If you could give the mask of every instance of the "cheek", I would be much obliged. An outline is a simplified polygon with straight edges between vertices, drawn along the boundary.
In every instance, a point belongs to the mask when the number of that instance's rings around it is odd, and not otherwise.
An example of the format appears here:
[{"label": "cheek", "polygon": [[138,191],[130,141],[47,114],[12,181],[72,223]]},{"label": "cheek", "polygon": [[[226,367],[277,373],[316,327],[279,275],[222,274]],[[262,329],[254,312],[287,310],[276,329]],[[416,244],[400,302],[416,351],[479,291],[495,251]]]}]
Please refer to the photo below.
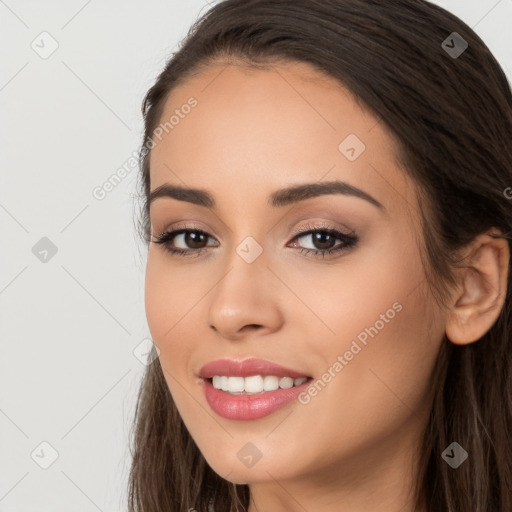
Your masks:
[{"label": "cheek", "polygon": [[[318,423],[330,425],[342,447],[359,446],[361,442],[382,439],[401,428],[413,414],[419,417],[429,409],[430,378],[443,336],[443,321],[438,312],[432,306],[425,284],[418,275],[401,283],[392,279],[397,277],[397,273],[383,277],[375,276],[374,287],[359,295],[359,307],[355,309],[347,298],[343,297],[347,310],[339,313],[337,323],[330,317],[339,338],[329,346],[325,344],[321,348],[324,354],[325,370],[331,368],[335,376],[307,406]],[[343,357],[342,365],[333,366],[339,356]]]},{"label": "cheek", "polygon": [[[327,269],[320,265],[299,271],[287,268],[282,271],[283,278],[297,294],[303,304],[296,301],[285,311],[289,318],[303,329],[304,348],[308,351],[331,356],[332,349],[344,351],[349,349],[351,341],[359,335],[362,339],[371,337],[367,330],[376,326],[380,338],[385,337],[391,328],[397,329],[395,343],[400,344],[404,337],[409,337],[411,333],[405,334],[413,320],[415,328],[427,322],[423,313],[426,303],[418,295],[425,281],[425,275],[419,254],[414,244],[402,234],[402,238],[396,237],[399,246],[405,248],[400,250],[400,257],[397,257],[396,246],[390,242],[391,234],[369,247],[363,245],[360,249],[343,257],[340,262]],[[401,319],[407,316],[408,320],[402,324]],[[430,300],[425,293],[425,301]],[[308,306],[309,312],[303,306]]]},{"label": "cheek", "polygon": [[170,262],[168,258],[160,249],[151,248],[148,255],[145,278],[145,307],[148,323],[155,340],[166,338],[170,338],[178,326],[180,320],[193,305],[195,297],[200,293],[200,284],[196,281],[191,283],[188,275],[188,287],[186,275]]},{"label": "cheek", "polygon": [[[313,321],[304,331],[303,339],[315,340],[308,350],[308,357],[321,380],[330,382],[323,387],[320,383],[318,397],[312,397],[310,403],[313,416],[322,418],[326,425],[341,425],[336,431],[341,435],[351,437],[365,425],[372,429],[372,425],[380,425],[385,429],[403,420],[412,410],[423,407],[431,373],[444,333],[443,319],[428,291],[425,275],[419,254],[412,248],[402,253],[399,259],[391,248],[383,248],[372,263],[369,258],[362,258],[351,266],[351,272],[343,275],[343,279],[328,281],[315,281],[322,284],[322,293],[311,294],[309,304],[322,320],[324,327]],[[305,286],[312,286],[317,276],[309,274]],[[348,417],[347,410],[353,411]],[[319,337],[320,327],[323,334]]]},{"label": "cheek", "polygon": [[169,280],[160,270],[161,266],[157,264],[151,256],[150,252],[146,269],[145,282],[145,310],[149,328],[153,339],[156,345],[161,349],[160,344],[167,330],[173,325],[171,315],[174,310],[173,303],[174,298]]},{"label": "cheek", "polygon": [[186,338],[184,329],[187,323],[187,313],[197,301],[187,287],[183,285],[178,272],[172,271],[162,258],[149,256],[146,270],[145,289],[145,307],[147,320],[153,341],[160,351],[159,360],[167,386],[182,417],[189,418],[193,415],[193,402],[184,390],[183,385],[187,380],[187,370],[193,348],[192,340]]},{"label": "cheek", "polygon": [[174,270],[167,265],[164,258],[159,255],[152,255],[150,250],[146,269],[145,284],[145,309],[148,325],[154,342],[160,351],[160,360],[167,370],[174,373],[175,368],[185,368],[183,364],[178,364],[187,356],[191,346],[184,337],[183,330],[187,323],[187,315],[198,301],[197,296],[199,292],[197,286],[185,286],[183,274]]}]

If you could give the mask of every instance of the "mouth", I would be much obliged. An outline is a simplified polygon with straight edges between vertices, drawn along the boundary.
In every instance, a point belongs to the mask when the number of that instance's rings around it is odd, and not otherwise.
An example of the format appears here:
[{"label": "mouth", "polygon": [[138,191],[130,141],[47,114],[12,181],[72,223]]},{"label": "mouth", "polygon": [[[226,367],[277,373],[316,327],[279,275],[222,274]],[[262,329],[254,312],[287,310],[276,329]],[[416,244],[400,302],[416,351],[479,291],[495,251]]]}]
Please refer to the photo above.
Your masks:
[{"label": "mouth", "polygon": [[293,378],[289,376],[279,377],[275,375],[253,375],[249,377],[216,375],[211,378],[206,379],[215,389],[223,391],[232,395],[251,395],[274,391],[281,389],[288,389],[300,386],[313,378],[307,377]]},{"label": "mouth", "polygon": [[229,359],[221,359],[209,363],[202,367],[199,373],[203,384],[203,389],[206,400],[212,410],[220,416],[228,419],[241,420],[254,420],[269,415],[294,401],[314,378],[302,372],[284,367],[271,362],[258,359],[248,359],[240,361]]}]

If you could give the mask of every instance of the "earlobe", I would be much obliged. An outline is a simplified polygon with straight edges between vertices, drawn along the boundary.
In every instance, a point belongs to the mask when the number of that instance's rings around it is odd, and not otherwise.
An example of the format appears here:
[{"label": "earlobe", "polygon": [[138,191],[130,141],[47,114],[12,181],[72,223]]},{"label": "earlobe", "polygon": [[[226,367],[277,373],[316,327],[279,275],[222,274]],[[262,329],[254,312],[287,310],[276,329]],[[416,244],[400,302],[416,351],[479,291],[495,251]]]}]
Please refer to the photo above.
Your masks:
[{"label": "earlobe", "polygon": [[476,237],[468,247],[463,263],[459,269],[459,281],[446,322],[446,336],[453,343],[459,345],[469,344],[478,340],[488,332],[499,316],[504,304],[507,288],[510,252],[507,239],[494,237],[502,234],[494,230]]}]

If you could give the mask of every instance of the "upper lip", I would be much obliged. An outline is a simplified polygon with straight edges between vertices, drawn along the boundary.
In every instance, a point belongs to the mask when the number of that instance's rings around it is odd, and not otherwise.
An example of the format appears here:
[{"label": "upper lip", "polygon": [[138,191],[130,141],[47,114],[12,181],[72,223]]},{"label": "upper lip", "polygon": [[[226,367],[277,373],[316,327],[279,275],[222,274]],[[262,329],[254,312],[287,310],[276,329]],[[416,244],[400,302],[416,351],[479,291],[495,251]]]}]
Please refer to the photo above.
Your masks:
[{"label": "upper lip", "polygon": [[220,359],[209,362],[202,367],[199,372],[199,376],[204,379],[208,379],[214,376],[235,376],[246,377],[254,375],[285,377],[297,378],[310,377],[306,374],[290,369],[269,361],[253,358],[242,360]]}]

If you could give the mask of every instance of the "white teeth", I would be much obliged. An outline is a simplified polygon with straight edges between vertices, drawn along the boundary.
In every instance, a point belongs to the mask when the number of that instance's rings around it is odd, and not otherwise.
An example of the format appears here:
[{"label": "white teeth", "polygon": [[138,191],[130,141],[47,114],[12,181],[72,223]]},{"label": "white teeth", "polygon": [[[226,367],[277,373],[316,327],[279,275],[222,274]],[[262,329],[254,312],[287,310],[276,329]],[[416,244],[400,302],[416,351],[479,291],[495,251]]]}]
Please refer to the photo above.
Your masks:
[{"label": "white teeth", "polygon": [[222,385],[221,383],[222,377],[220,376],[214,376],[212,379],[212,383],[214,388],[217,389],[222,389]]},{"label": "white teeth", "polygon": [[263,387],[265,391],[270,391],[277,390],[279,387],[279,378],[275,376],[265,376],[263,380]]},{"label": "white teeth", "polygon": [[290,377],[283,377],[254,375],[249,377],[227,376],[213,376],[212,380],[213,388],[234,394],[245,394],[260,393],[266,391],[273,391],[279,389],[288,389],[294,386],[298,386],[307,381],[306,377],[294,379]]},{"label": "white teeth", "polygon": [[279,381],[279,387],[283,389],[288,389],[294,386],[294,380],[290,377],[282,377]]},{"label": "white teeth", "polygon": [[255,393],[262,392],[264,389],[264,382],[263,377],[259,375],[247,377],[245,379],[244,389],[246,392]]},{"label": "white teeth", "polygon": [[237,377],[231,376],[229,377],[228,378],[228,391],[235,392],[240,392],[244,391],[245,378],[241,377]]}]

